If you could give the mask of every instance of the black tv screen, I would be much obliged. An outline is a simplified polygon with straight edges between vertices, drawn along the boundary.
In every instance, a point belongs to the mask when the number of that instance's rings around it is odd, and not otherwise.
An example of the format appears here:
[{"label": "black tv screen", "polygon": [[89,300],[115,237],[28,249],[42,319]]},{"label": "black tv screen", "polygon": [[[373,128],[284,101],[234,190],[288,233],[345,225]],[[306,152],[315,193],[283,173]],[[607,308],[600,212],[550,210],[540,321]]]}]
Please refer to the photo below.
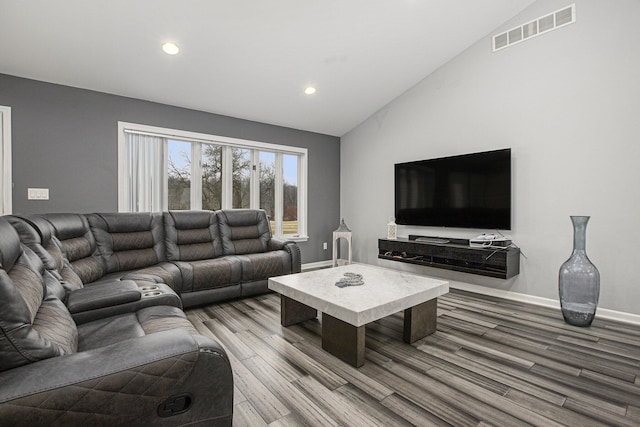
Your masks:
[{"label": "black tv screen", "polygon": [[395,209],[396,223],[403,225],[433,226],[505,230],[511,230],[511,149],[498,150],[434,159],[395,164]]}]

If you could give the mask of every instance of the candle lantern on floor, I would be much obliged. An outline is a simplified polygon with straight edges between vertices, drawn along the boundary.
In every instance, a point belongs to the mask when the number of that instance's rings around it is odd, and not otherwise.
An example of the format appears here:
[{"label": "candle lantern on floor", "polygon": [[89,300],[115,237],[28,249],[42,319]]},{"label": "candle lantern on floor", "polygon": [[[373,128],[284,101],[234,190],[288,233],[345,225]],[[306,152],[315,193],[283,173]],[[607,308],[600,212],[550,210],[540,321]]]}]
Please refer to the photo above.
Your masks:
[{"label": "candle lantern on floor", "polygon": [[344,238],[347,242],[348,246],[348,264],[352,264],[352,232],[347,226],[343,218],[338,228],[333,232],[333,256],[332,267],[335,267],[337,264],[337,242],[340,238]]}]

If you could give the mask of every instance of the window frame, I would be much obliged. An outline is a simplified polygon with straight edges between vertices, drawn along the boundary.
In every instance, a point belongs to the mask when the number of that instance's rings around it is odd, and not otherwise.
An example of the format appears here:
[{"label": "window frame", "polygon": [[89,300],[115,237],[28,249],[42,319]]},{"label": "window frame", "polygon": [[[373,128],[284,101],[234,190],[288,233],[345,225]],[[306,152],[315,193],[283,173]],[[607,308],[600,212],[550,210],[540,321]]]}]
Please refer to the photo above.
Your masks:
[{"label": "window frame", "polygon": [[[167,159],[168,147],[166,141],[171,140],[192,142],[191,181],[191,209],[200,210],[202,206],[202,192],[201,183],[202,171],[201,162],[202,144],[211,144],[222,146],[223,164],[231,164],[231,154],[232,148],[250,149],[252,163],[250,185],[250,209],[259,209],[259,152],[264,151],[276,153],[275,229],[273,233],[275,237],[296,241],[308,241],[307,224],[308,157],[308,149],[304,148],[194,132],[118,121],[118,211],[126,211],[126,205],[131,189],[127,187],[126,171],[127,157],[127,133],[145,134],[165,138],[164,151]],[[283,197],[282,193],[283,175],[282,158],[283,154],[295,155],[298,159],[298,234],[286,235],[282,233],[283,211]],[[231,168],[223,166],[223,186],[222,209],[232,209],[232,191]],[[166,205],[162,210],[167,210]]]},{"label": "window frame", "polygon": [[4,215],[12,214],[12,174],[11,127],[11,107],[5,106],[0,106],[0,153],[2,169],[2,175],[0,178],[0,213]]}]

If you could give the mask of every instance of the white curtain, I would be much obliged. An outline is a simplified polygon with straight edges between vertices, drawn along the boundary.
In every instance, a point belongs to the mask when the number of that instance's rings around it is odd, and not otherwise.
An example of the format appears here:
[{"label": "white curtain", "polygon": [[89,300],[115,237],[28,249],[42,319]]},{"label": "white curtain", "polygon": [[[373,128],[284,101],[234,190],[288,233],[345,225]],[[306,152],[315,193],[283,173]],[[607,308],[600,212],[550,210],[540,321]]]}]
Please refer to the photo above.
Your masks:
[{"label": "white curtain", "polygon": [[134,133],[127,133],[127,165],[126,176],[127,182],[125,186],[130,191],[126,200],[125,210],[133,212],[154,212],[167,210],[167,190],[166,185],[167,181],[166,152],[166,139],[161,137]]}]

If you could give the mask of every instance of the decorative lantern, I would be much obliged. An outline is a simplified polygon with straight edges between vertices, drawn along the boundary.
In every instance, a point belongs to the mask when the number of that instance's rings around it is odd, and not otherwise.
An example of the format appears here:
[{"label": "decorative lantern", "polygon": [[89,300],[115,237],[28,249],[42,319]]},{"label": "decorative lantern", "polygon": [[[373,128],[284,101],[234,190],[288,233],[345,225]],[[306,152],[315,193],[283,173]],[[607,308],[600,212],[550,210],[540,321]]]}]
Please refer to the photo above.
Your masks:
[{"label": "decorative lantern", "polygon": [[352,233],[345,223],[343,218],[338,228],[333,232],[333,252],[332,267],[335,267],[337,264],[337,243],[338,239],[343,238],[347,240],[348,246],[348,264],[352,264]]},{"label": "decorative lantern", "polygon": [[393,217],[391,217],[389,222],[387,225],[387,238],[390,239],[397,239],[397,225]]}]

